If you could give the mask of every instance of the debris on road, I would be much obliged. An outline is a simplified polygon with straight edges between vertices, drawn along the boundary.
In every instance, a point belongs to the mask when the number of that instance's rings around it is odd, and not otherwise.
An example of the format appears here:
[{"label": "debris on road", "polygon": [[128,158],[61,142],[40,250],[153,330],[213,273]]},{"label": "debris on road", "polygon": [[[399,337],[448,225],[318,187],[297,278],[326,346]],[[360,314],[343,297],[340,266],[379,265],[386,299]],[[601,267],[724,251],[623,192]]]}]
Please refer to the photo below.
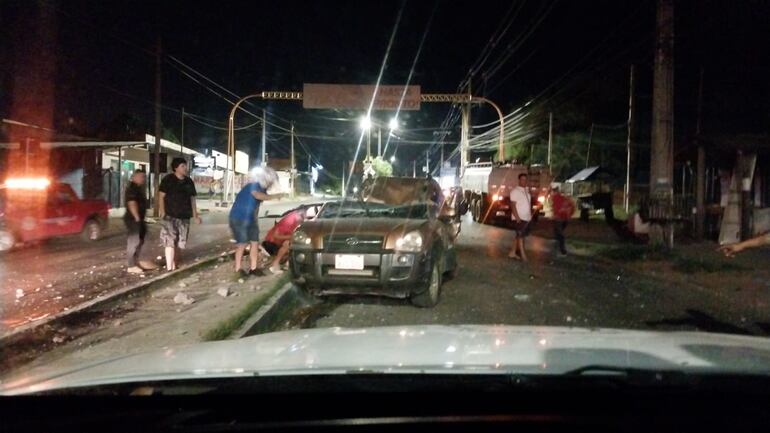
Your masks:
[{"label": "debris on road", "polygon": [[514,294],[514,299],[520,302],[528,302],[530,299],[530,295],[524,294],[516,294],[515,296]]},{"label": "debris on road", "polygon": [[195,300],[186,294],[182,292],[179,292],[174,298],[174,303],[178,304],[189,305],[195,302]]},{"label": "debris on road", "polygon": [[222,297],[226,297],[230,295],[231,294],[228,288],[226,287],[222,287],[224,288],[220,288],[217,290],[217,294]]},{"label": "debris on road", "polygon": [[19,299],[25,296],[23,289],[16,289],[15,294],[16,299]]},{"label": "debris on road", "polygon": [[65,338],[64,337],[59,335],[55,335],[52,340],[54,344],[60,344],[64,342],[65,340]]}]

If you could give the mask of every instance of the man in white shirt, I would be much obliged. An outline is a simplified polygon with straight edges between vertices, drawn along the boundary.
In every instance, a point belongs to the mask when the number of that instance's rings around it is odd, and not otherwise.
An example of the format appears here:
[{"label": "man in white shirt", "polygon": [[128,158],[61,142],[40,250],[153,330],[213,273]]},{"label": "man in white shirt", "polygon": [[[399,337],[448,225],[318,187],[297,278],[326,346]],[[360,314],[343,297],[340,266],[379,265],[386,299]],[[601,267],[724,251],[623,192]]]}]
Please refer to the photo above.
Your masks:
[{"label": "man in white shirt", "polygon": [[532,206],[531,195],[528,188],[528,180],[526,172],[518,175],[518,185],[510,191],[511,212],[511,216],[514,223],[514,229],[516,233],[511,250],[508,255],[511,258],[524,261],[528,260],[525,252],[524,243],[526,237],[529,233],[532,216]]}]

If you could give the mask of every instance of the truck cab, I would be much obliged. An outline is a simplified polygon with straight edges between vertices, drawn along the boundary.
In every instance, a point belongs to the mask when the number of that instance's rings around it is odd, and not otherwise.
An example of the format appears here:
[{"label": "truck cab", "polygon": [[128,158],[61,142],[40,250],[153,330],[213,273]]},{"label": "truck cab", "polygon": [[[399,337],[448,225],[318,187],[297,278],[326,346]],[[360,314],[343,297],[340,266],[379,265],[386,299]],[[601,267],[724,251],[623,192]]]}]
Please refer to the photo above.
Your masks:
[{"label": "truck cab", "polygon": [[551,178],[548,166],[536,165],[529,166],[515,163],[498,165],[489,162],[470,164],[466,168],[461,181],[466,202],[475,222],[490,223],[497,221],[510,221],[511,216],[510,195],[511,190],[518,185],[518,178],[520,174],[527,174],[530,190],[533,200],[533,208],[543,204],[547,196]]}]

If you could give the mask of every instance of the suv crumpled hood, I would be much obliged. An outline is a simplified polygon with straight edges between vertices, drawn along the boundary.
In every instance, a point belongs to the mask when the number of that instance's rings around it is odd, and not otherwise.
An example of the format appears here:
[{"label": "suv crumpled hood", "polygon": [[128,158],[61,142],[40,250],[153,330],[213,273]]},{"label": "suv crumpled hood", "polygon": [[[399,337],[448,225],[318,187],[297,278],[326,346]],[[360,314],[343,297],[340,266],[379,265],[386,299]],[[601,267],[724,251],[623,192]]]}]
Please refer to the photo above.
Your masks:
[{"label": "suv crumpled hood", "polygon": [[25,372],[17,378],[2,381],[0,393],[10,395],[73,387],[164,380],[265,375],[339,374],[362,371],[378,373],[481,373],[560,374],[582,367],[593,365],[643,369],[752,374],[770,374],[770,339],[765,338],[691,332],[654,332],[548,327],[478,326],[443,326],[431,325],[351,329],[339,328],[299,330],[267,334],[240,339],[198,344],[115,358],[63,371],[42,370]]},{"label": "suv crumpled hood", "polygon": [[[309,235],[313,241],[313,247],[322,249],[323,237],[330,234],[351,235],[379,235],[385,237],[389,235],[400,236],[407,232],[418,229],[428,220],[422,219],[388,218],[349,217],[348,218],[322,219],[317,219],[303,223],[300,229]],[[388,246],[392,249],[392,244]]]}]

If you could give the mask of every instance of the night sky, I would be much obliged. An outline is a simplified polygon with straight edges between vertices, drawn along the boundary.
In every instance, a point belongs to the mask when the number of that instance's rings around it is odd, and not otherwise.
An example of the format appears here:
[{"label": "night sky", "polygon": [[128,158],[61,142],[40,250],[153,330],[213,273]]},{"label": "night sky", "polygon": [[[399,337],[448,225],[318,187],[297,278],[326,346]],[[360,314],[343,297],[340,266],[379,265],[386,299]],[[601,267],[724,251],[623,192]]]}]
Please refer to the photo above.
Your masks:
[{"label": "night sky", "polygon": [[[509,111],[533,99],[532,113],[555,112],[557,132],[588,128],[589,123],[618,124],[627,119],[628,65],[636,64],[640,140],[649,134],[655,1],[428,1],[160,1],[55,1],[3,0],[0,4],[0,114],[6,118],[31,122],[18,116],[35,111],[14,109],[14,99],[24,94],[28,105],[52,107],[53,118],[48,126],[58,131],[89,137],[104,137],[131,118],[144,130],[152,132],[156,40],[161,37],[165,55],[163,67],[163,122],[167,129],[180,137],[181,107],[198,118],[185,120],[185,143],[191,148],[224,150],[226,119],[232,95],[176,62],[176,58],[238,96],[262,90],[301,90],[304,82],[375,83],[398,15],[400,19],[382,80],[385,85],[406,83],[423,35],[425,40],[411,80],[430,93],[455,92],[481,57],[487,57],[473,74],[472,92],[490,98]],[[770,1],[694,1],[676,3],[676,132],[680,143],[692,135],[699,70],[705,70],[704,133],[767,133],[770,126]],[[283,129],[293,120],[304,145],[323,163],[338,172],[342,155],[352,156],[358,136],[357,121],[360,111],[303,111],[299,103],[254,101],[246,110],[270,109],[268,151],[273,157],[287,156],[289,139]],[[429,142],[450,111],[449,104],[424,104],[422,111],[402,113],[403,137],[416,142]],[[46,60],[55,88],[54,96],[36,102],[27,87],[34,86],[36,43],[40,38],[47,39],[55,58]],[[257,127],[237,133],[238,147],[257,155],[261,133]],[[399,144],[399,160],[407,161],[425,153],[429,143]],[[480,107],[473,112],[474,125],[495,120],[493,111]],[[255,120],[243,112],[235,123],[246,126]],[[452,125],[449,144],[458,141],[457,124]],[[385,123],[392,113],[381,112],[374,115]],[[41,9],[48,9],[49,19],[40,21]],[[439,158],[434,145],[431,159]],[[446,144],[448,154],[456,145]]]}]

